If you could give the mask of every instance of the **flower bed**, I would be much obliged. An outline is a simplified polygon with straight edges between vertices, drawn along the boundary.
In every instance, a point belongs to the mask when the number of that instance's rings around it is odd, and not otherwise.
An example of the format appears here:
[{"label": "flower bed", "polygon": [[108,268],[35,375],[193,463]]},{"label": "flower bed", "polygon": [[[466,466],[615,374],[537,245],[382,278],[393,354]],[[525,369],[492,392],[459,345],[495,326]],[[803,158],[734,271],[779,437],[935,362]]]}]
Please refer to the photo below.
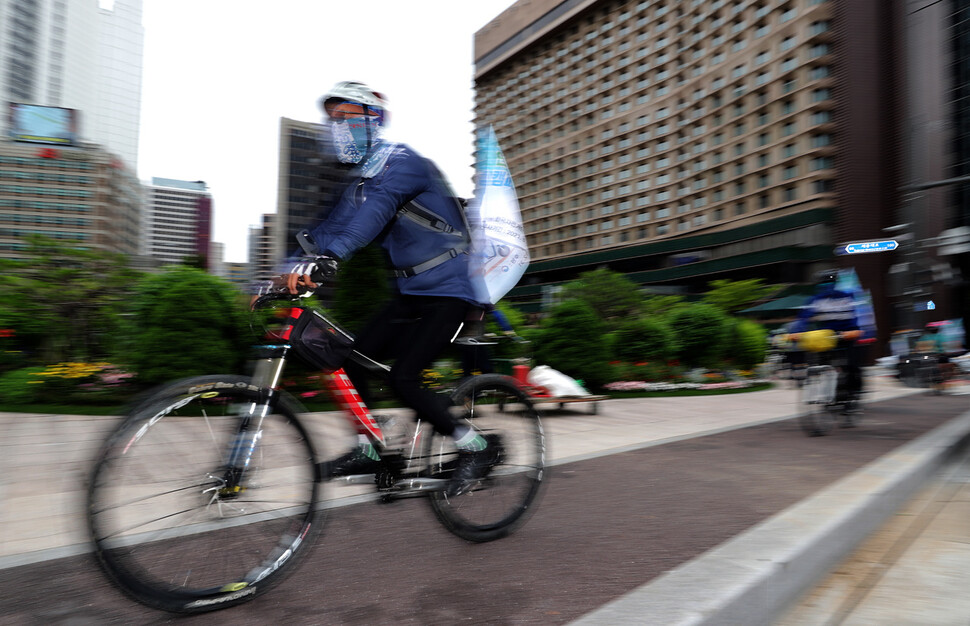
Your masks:
[{"label": "flower bed", "polygon": [[769,384],[770,381],[762,379],[746,379],[740,380],[711,383],[680,382],[676,383],[667,382],[621,381],[605,384],[604,388],[609,391],[622,392],[641,391],[652,392],[675,391],[685,391],[689,390],[704,391],[733,390],[742,389]]}]

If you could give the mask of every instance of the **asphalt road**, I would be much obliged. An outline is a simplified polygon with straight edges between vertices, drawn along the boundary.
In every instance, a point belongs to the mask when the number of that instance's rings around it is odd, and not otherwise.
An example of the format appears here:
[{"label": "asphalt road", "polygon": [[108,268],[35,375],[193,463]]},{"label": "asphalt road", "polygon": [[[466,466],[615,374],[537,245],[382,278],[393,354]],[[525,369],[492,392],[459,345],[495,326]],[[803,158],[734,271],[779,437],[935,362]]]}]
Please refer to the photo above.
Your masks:
[{"label": "asphalt road", "polygon": [[384,505],[368,503],[336,509],[316,547],[297,572],[276,589],[248,604],[200,616],[180,617],[154,611],[129,601],[106,582],[89,555],[0,570],[0,624],[237,624],[565,624],[736,535],[895,448],[966,410],[966,397],[917,395],[869,405],[861,426],[821,438],[805,438],[794,419],[558,466],[551,470],[545,493],[533,518],[514,536],[489,544],[470,544],[454,537],[438,525],[425,501],[413,500]]}]

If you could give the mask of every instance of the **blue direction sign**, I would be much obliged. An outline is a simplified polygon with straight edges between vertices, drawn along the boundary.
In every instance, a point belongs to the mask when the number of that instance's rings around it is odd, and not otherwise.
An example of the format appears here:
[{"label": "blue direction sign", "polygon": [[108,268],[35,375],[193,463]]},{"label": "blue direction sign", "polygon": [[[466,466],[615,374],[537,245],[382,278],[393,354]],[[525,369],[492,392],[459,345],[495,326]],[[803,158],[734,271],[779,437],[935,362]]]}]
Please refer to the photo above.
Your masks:
[{"label": "blue direction sign", "polygon": [[859,242],[846,244],[839,252],[843,254],[853,254],[892,251],[898,247],[898,242],[895,240],[878,240],[876,241]]}]

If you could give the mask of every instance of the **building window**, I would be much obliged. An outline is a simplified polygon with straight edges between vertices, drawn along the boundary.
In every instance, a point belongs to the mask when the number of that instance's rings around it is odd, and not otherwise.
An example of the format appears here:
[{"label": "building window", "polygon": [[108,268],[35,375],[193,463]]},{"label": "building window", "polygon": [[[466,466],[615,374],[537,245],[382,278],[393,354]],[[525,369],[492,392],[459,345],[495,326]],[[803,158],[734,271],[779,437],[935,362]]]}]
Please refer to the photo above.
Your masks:
[{"label": "building window", "polygon": [[827,146],[831,144],[831,136],[828,134],[818,134],[812,136],[812,147],[823,147]]},{"label": "building window", "polygon": [[824,170],[825,169],[831,169],[834,165],[832,157],[816,157],[811,160],[811,167],[812,171]]},{"label": "building window", "polygon": [[830,28],[830,23],[827,21],[816,21],[811,24],[810,29],[810,34],[815,35],[821,34],[827,32]]},{"label": "building window", "polygon": [[830,192],[834,190],[834,185],[832,180],[828,179],[821,179],[813,182],[813,193],[825,193]]},{"label": "building window", "polygon": [[812,124],[823,124],[828,123],[832,121],[832,117],[831,112],[827,111],[817,111],[812,114],[811,119]]},{"label": "building window", "polygon": [[827,66],[818,66],[811,69],[810,75],[811,79],[816,80],[827,78],[830,74],[830,68]]}]

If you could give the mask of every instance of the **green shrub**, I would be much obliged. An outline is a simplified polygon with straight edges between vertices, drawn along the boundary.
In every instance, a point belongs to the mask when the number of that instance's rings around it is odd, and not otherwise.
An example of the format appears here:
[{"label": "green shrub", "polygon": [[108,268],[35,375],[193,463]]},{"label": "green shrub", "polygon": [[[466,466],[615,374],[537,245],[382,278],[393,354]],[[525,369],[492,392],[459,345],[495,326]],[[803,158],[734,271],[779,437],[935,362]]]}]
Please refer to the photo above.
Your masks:
[{"label": "green shrub", "polygon": [[140,382],[152,384],[178,378],[209,373],[239,372],[253,339],[249,327],[242,295],[228,282],[195,269],[181,266],[169,269],[162,273],[148,276],[139,284],[130,315],[126,317],[126,342],[120,352],[124,363],[137,374]]},{"label": "green shrub", "polygon": [[588,389],[609,382],[609,351],[602,338],[606,331],[606,325],[589,305],[579,300],[569,300],[558,305],[542,323],[535,354],[538,365],[547,365],[574,378],[584,380]]},{"label": "green shrub", "polygon": [[739,367],[745,369],[751,369],[764,361],[767,349],[767,332],[763,326],[751,320],[741,319],[734,325],[733,332],[734,338],[731,356]]},{"label": "green shrub", "polygon": [[633,318],[623,323],[615,333],[615,341],[612,352],[618,360],[634,363],[659,361],[665,362],[674,356],[677,351],[677,343],[674,334],[666,323],[659,319],[651,317],[644,318]]},{"label": "green shrub", "polygon": [[709,304],[695,303],[678,309],[672,312],[668,318],[668,322],[676,337],[679,345],[678,357],[688,366],[711,367],[716,365],[726,350],[728,337],[728,318],[722,310]]},{"label": "green shrub", "polygon": [[44,371],[44,367],[30,367],[10,371],[0,375],[0,396],[5,404],[16,405],[32,404],[39,401],[45,396],[43,380],[39,375]]}]

